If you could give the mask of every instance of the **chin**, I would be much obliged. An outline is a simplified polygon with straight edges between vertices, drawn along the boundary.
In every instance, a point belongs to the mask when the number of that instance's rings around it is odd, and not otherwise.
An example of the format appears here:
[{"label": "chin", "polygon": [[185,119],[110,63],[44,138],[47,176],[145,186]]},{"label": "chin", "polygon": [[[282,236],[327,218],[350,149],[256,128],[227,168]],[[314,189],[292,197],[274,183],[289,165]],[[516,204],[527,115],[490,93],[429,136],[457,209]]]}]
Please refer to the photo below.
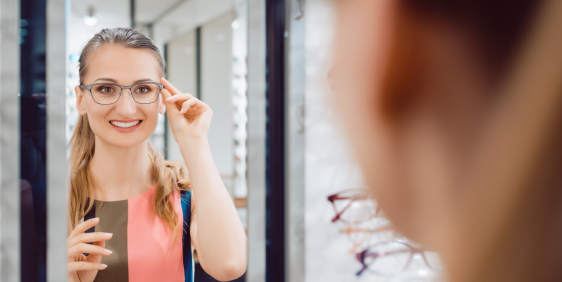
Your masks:
[{"label": "chin", "polygon": [[124,148],[132,148],[137,146],[146,141],[149,138],[131,138],[131,140],[126,140],[129,138],[119,140],[115,140],[117,141],[112,143],[114,143],[114,146]]},{"label": "chin", "polygon": [[137,136],[122,136],[111,134],[111,136],[104,137],[100,136],[98,137],[101,141],[107,145],[115,147],[124,148],[133,148],[141,144],[147,140],[149,136],[146,137],[135,134]]}]

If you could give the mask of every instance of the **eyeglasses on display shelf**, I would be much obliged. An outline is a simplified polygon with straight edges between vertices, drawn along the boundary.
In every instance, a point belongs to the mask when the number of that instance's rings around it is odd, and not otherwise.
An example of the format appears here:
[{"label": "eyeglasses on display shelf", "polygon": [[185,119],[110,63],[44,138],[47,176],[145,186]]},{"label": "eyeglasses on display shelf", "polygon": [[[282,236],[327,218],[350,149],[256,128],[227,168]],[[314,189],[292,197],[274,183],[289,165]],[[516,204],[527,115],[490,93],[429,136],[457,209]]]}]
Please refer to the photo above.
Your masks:
[{"label": "eyeglasses on display shelf", "polygon": [[440,261],[438,254],[434,252],[423,251],[419,248],[414,246],[406,240],[392,240],[394,241],[381,242],[374,244],[368,248],[361,252],[356,254],[357,260],[362,264],[362,268],[357,273],[357,277],[367,271],[379,276],[388,277],[396,276],[407,272],[415,259],[419,261],[426,267],[417,269],[417,274],[421,276],[441,276],[444,270]]},{"label": "eyeglasses on display shelf", "polygon": [[373,201],[369,191],[361,188],[354,188],[345,190],[329,196],[327,199],[331,202],[336,214],[332,220],[332,222],[340,221],[346,223],[357,223],[366,221],[374,218],[378,216],[380,211],[375,202]]},{"label": "eyeglasses on display shelf", "polygon": [[393,227],[386,219],[384,223],[374,223],[369,222],[370,224],[366,226],[361,225],[359,226],[351,224],[345,229],[340,230],[340,232],[346,234],[352,246],[347,253],[356,253],[360,250],[367,248],[373,240],[381,240],[381,238],[387,238],[393,236]]},{"label": "eyeglasses on display shelf", "polygon": [[[391,223],[387,220],[367,189],[356,188],[347,189],[329,196],[328,200],[333,206],[336,215],[330,221],[346,223],[347,227],[339,231],[346,235],[351,244],[350,253],[354,253],[357,260],[361,263],[362,267],[355,275],[359,276],[366,272],[382,277],[390,278],[399,277],[425,278],[437,278],[442,277],[443,270],[437,253],[424,251],[405,238],[397,239]],[[417,268],[411,265],[419,266]],[[413,263],[420,261],[421,263]]]}]

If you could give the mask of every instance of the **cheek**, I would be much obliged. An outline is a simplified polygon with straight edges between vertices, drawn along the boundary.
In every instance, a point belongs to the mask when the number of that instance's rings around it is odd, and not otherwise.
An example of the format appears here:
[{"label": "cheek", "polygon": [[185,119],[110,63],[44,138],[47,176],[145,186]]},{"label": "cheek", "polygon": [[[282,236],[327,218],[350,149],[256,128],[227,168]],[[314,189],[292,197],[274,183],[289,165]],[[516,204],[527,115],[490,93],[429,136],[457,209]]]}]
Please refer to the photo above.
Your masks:
[{"label": "cheek", "polygon": [[144,117],[145,129],[146,127],[149,132],[150,130],[150,135],[155,130],[158,124],[159,113],[158,110],[158,101],[148,105],[144,105],[141,107],[139,107],[139,109],[142,113]]},{"label": "cheek", "polygon": [[108,121],[106,119],[112,108],[112,106],[107,106],[99,105],[90,99],[85,101],[86,110],[89,120],[90,126],[96,135],[100,134]]}]

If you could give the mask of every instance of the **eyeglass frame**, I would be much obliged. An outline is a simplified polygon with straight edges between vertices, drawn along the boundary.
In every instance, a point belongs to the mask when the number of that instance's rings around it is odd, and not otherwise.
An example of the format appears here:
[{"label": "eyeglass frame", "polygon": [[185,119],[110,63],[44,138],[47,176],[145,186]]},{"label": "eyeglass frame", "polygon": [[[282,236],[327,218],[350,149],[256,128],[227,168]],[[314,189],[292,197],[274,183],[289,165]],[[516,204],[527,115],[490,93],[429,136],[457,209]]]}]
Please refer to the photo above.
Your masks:
[{"label": "eyeglass frame", "polygon": [[[357,200],[371,199],[370,193],[367,189],[361,188],[350,188],[352,189],[347,189],[334,194],[328,196],[327,199],[332,205],[336,214],[331,221],[334,222],[341,221],[347,223],[357,223],[363,221],[368,220],[374,217],[377,217],[380,213],[380,208],[378,204],[374,213],[373,217],[358,221],[350,222],[345,221],[341,217],[346,210]],[[350,202],[339,212],[334,202],[338,200],[350,200]],[[360,192],[364,194],[359,197],[341,197],[340,194],[347,193],[351,192]]]},{"label": "eyeglass frame", "polygon": [[[362,265],[362,269],[357,272],[355,276],[360,276],[364,271],[368,270],[370,265],[378,258],[383,257],[387,255],[392,255],[406,252],[410,253],[408,260],[405,265],[402,271],[405,271],[410,265],[415,254],[420,254],[425,265],[427,267],[432,271],[436,273],[441,273],[429,264],[423,250],[419,248],[413,246],[405,242],[397,240],[392,240],[394,241],[380,242],[374,245],[379,245],[391,243],[398,243],[406,246],[408,250],[399,250],[387,252],[378,252],[370,251],[371,248],[368,248],[363,251],[356,254],[356,258]],[[377,275],[387,277],[396,275],[398,273],[386,274],[380,273],[376,271],[371,270],[371,272]],[[373,257],[374,261],[369,264],[365,263],[365,259],[369,257]]]},{"label": "eyeglass frame", "polygon": [[[163,84],[151,81],[143,81],[145,82],[140,82],[129,86],[125,86],[115,83],[96,83],[88,85],[79,85],[80,88],[84,90],[88,90],[91,94],[92,98],[94,102],[100,105],[110,105],[114,104],[118,102],[124,89],[129,89],[131,93],[131,95],[134,101],[139,104],[151,104],[157,101],[161,93],[160,93],[164,86]],[[96,101],[91,90],[93,86],[97,86],[95,85],[114,85],[120,87],[119,95],[116,101],[112,103],[107,104],[103,104]],[[141,103],[136,100],[133,93],[132,94],[132,89],[135,85],[136,86],[141,84],[153,84],[159,86],[158,94],[155,100],[151,102],[147,103]]]}]

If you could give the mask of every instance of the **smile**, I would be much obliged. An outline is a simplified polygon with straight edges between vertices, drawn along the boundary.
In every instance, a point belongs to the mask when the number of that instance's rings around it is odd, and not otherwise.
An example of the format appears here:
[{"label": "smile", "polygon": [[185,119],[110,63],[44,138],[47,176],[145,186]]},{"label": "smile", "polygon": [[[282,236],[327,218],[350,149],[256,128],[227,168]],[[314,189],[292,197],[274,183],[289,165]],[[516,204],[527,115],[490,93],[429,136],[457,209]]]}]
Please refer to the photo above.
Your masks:
[{"label": "smile", "polygon": [[118,127],[123,128],[129,128],[138,125],[141,121],[142,120],[138,120],[136,121],[130,122],[126,122],[110,121],[111,124]]}]

